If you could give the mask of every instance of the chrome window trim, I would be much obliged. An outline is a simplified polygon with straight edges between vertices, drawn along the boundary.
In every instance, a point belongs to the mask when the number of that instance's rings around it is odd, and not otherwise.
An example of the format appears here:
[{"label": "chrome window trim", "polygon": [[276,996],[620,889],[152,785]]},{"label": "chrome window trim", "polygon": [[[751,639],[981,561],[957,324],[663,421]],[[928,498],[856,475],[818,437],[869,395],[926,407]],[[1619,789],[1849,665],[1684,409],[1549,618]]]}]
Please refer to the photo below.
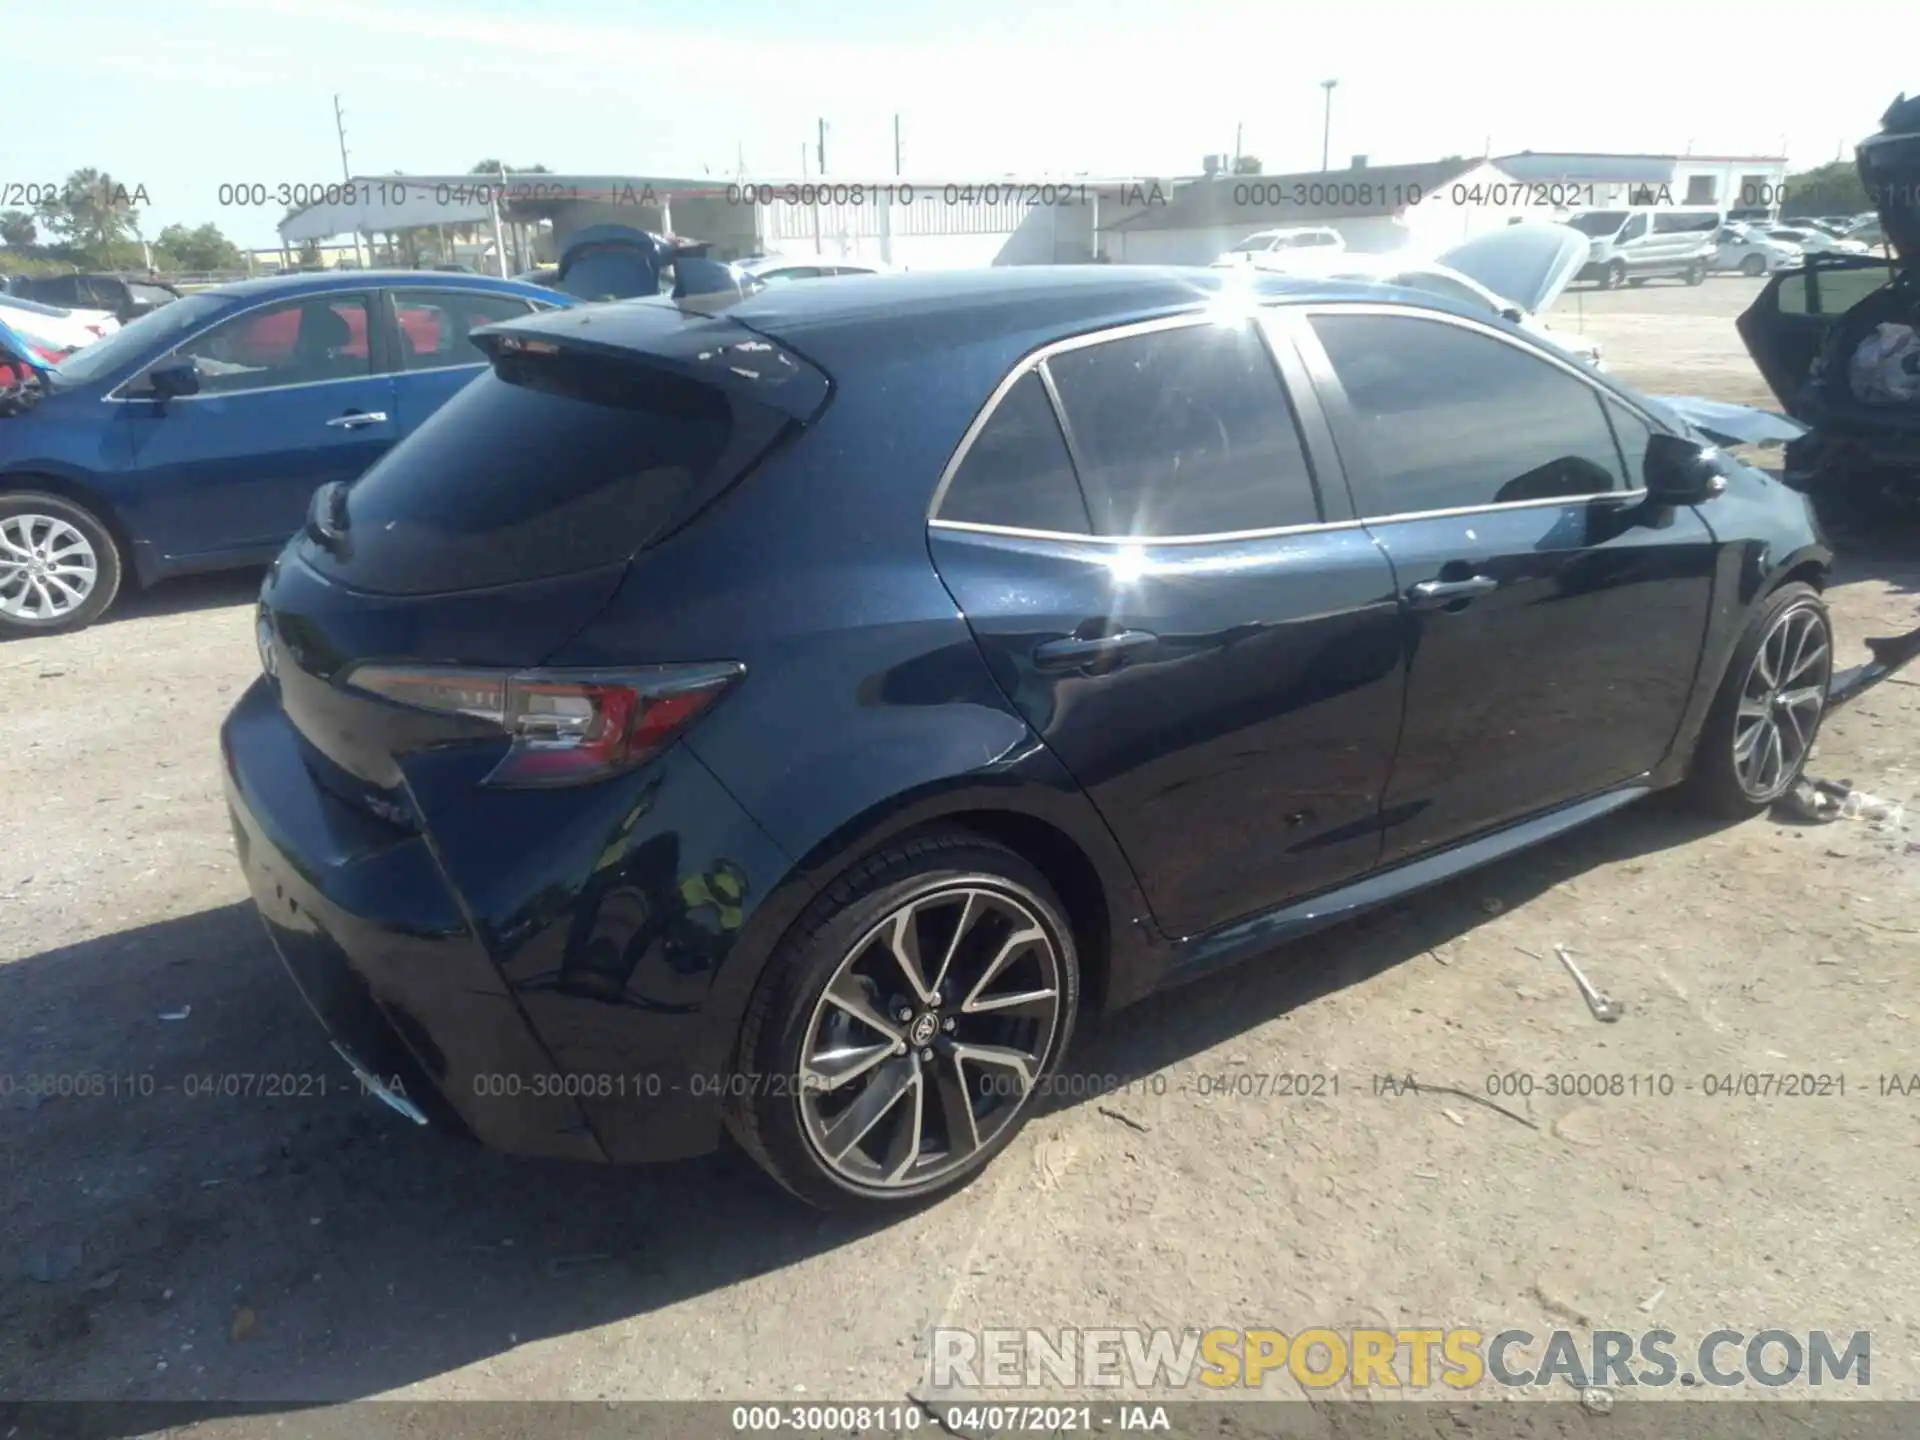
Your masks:
[{"label": "chrome window trim", "polygon": [[1418,520],[1457,518],[1602,501],[1635,501],[1644,497],[1646,491],[1613,491],[1393,514],[1361,519],[1317,522],[1255,530],[1161,537],[1143,535],[1111,536],[1035,530],[982,523],[933,519],[927,523],[933,529],[1044,539],[1089,542],[1106,545],[1149,546],[1227,543],[1360,528],[1368,526]]},{"label": "chrome window trim", "polygon": [[[969,426],[942,473],[928,510],[928,527],[952,531],[1049,540],[1078,540],[1110,545],[1182,545],[1223,543],[1347,529],[1420,519],[1441,519],[1598,501],[1635,501],[1646,497],[1645,486],[1521,501],[1396,513],[1389,515],[1202,535],[1116,536],[1048,531],[939,519],[938,512],[952,481],[977,438],[1011,388],[1029,371],[1039,372],[1077,472],[1081,461],[1045,361],[1055,355],[1133,336],[1221,322],[1217,314],[1204,308],[1053,341],[1022,358],[1001,380]],[[1317,354],[1307,357],[1332,370],[1309,321],[1314,314],[1375,314],[1447,324],[1478,333],[1555,368],[1581,382],[1602,401],[1616,403],[1660,433],[1666,433],[1666,424],[1626,396],[1598,382],[1580,363],[1475,319],[1438,310],[1380,301],[1320,301],[1301,303],[1280,298],[1264,301],[1246,319],[1262,332],[1263,344],[1275,343],[1264,331],[1271,318],[1298,317],[1292,335],[1312,345]]]},{"label": "chrome window trim", "polygon": [[[148,396],[123,396],[122,391],[153,365],[223,325],[258,311],[334,294],[366,298],[371,326],[380,293],[409,288],[438,289],[450,294],[498,298],[501,292],[444,287],[418,287],[379,285],[370,288],[315,292],[309,296],[269,299],[234,311],[194,331],[121,382],[101,398],[102,403],[154,403]],[[242,396],[430,372],[393,369],[363,375],[261,387],[228,393],[172,397],[167,403],[176,404],[194,401],[236,398]],[[533,297],[514,294],[506,297],[520,300],[536,308],[528,313],[540,313],[540,308],[562,308],[556,305],[544,305]],[[473,368],[479,368],[486,362],[478,362]],[[441,369],[467,368],[448,366]]]}]

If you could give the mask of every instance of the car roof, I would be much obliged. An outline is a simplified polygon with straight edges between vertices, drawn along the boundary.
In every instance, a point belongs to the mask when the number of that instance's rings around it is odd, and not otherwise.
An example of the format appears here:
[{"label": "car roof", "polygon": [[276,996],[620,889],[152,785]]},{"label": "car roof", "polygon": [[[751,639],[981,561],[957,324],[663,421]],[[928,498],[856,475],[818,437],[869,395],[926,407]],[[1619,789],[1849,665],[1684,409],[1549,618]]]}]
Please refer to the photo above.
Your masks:
[{"label": "car roof", "polygon": [[[1326,300],[1389,303],[1489,323],[1485,309],[1429,292],[1370,282],[1179,265],[1011,265],[974,271],[840,276],[828,284],[780,284],[742,296],[734,294],[608,301],[491,324],[475,336],[537,336],[595,351],[627,351],[696,375],[741,344],[741,325],[836,381],[885,370],[903,387],[909,372],[927,372],[930,381],[984,396],[1026,354],[1072,336],[1199,311],[1240,291],[1249,310],[1278,301]],[[776,393],[782,367],[757,366],[755,372],[734,368],[763,397]],[[717,384],[738,385],[722,375]]]},{"label": "car roof", "polygon": [[543,313],[490,326],[479,334],[547,334],[558,340],[658,356],[677,346],[706,352],[719,343],[720,325],[731,321],[794,350],[833,377],[895,363],[934,363],[994,382],[1028,351],[1075,335],[1197,311],[1235,291],[1246,294],[1251,304],[1321,299],[1396,304],[1485,320],[1480,310],[1435,294],[1373,283],[1276,274],[1250,269],[1082,264],[843,276],[828,284],[771,286],[746,295],[714,294],[683,298],[646,297]]},{"label": "car roof", "polygon": [[363,288],[369,284],[391,285],[400,284],[422,288],[445,287],[471,289],[477,284],[551,299],[555,292],[519,281],[468,273],[393,268],[344,271],[305,272],[263,277],[217,285],[197,293],[223,298],[246,299],[268,299],[279,293],[311,294]]}]

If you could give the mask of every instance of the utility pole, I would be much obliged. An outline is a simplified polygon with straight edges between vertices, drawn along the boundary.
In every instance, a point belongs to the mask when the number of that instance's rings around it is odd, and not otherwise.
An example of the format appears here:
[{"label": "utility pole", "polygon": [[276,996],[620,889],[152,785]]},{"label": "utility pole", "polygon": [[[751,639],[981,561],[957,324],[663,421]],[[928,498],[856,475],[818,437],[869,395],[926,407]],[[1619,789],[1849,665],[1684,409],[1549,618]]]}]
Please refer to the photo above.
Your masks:
[{"label": "utility pole", "polygon": [[492,197],[491,210],[498,271],[501,278],[507,278],[509,274],[508,262],[502,226],[501,211],[506,191],[506,171],[503,164],[498,171],[498,188]]},{"label": "utility pole", "polygon": [[822,178],[827,174],[826,154],[825,147],[827,131],[827,122],[822,118],[817,121],[818,128],[817,171]]},{"label": "utility pole", "polygon": [[894,165],[896,178],[902,174],[902,158],[901,117],[897,112],[893,118],[894,152]]},{"label": "utility pole", "polygon": [[[342,164],[343,180],[351,182],[351,175],[344,129],[344,113],[341,107],[339,94],[333,96],[337,136]],[[355,265],[361,264],[360,232],[356,229],[354,234]]]},{"label": "utility pole", "polygon": [[1329,79],[1321,82],[1325,95],[1323,114],[1323,141],[1322,172],[1329,170],[1330,143],[1330,126],[1331,102],[1333,91],[1339,82],[1335,79]]}]

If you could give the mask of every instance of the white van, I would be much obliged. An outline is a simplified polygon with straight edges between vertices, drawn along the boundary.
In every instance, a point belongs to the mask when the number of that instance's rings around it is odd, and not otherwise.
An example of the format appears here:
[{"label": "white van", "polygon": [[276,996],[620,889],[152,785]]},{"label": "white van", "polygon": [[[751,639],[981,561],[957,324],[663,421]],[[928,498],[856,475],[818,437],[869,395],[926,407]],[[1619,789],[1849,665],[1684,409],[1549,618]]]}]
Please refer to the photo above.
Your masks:
[{"label": "white van", "polygon": [[1580,212],[1564,222],[1590,237],[1592,251],[1578,278],[1597,281],[1602,288],[1617,288],[1623,284],[1639,285],[1656,276],[1666,275],[1684,279],[1690,286],[1704,283],[1711,262],[1717,234],[1724,222],[1722,211],[1710,208],[1625,208]]}]

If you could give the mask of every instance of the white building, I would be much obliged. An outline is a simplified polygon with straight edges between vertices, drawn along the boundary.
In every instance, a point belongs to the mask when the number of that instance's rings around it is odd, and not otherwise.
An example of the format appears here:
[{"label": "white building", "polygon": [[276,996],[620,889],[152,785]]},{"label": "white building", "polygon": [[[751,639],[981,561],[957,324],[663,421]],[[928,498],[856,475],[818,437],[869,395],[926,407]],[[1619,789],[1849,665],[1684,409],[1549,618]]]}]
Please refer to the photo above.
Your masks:
[{"label": "white building", "polygon": [[1493,158],[1494,165],[1562,200],[1571,209],[1625,208],[1713,207],[1725,211],[1776,214],[1785,196],[1786,156],[1669,155],[1526,151]]},{"label": "white building", "polygon": [[970,268],[985,265],[1083,262],[1094,258],[1099,228],[1114,218],[1168,206],[1174,185],[1151,177],[948,179],[944,178],[696,180],[683,178],[510,174],[503,179],[469,175],[358,177],[280,223],[279,233],[289,247],[347,237],[432,229],[492,242],[497,198],[500,240],[513,268],[553,259],[572,233],[589,225],[613,223],[710,242],[717,259],[762,254],[874,262],[900,269]]},{"label": "white building", "polygon": [[1406,248],[1437,249],[1509,222],[1520,210],[1520,185],[1496,163],[1479,158],[1456,157],[1419,164],[1371,166],[1358,156],[1354,165],[1343,170],[1279,175],[1218,175],[1181,184],[1167,205],[1138,207],[1101,227],[1102,248],[1115,263],[1207,264],[1258,230],[1296,226],[1327,226],[1339,232],[1350,250],[1380,254]]}]

